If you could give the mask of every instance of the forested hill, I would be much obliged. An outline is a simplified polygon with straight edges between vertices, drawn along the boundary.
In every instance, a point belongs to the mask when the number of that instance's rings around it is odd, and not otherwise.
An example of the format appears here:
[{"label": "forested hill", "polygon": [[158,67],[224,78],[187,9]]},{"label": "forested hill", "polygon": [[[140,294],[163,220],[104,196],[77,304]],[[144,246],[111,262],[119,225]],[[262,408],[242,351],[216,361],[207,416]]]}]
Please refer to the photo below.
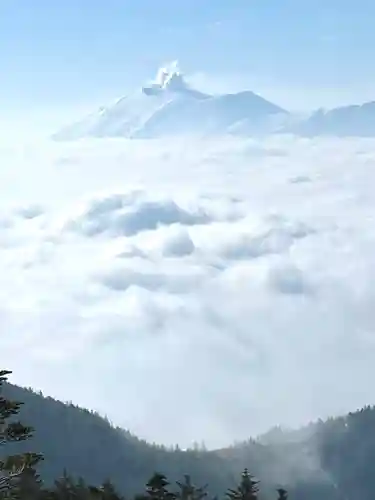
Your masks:
[{"label": "forested hill", "polygon": [[20,421],[34,427],[35,431],[33,438],[23,443],[14,444],[14,448],[17,452],[29,450],[43,454],[45,459],[39,467],[42,476],[47,482],[51,482],[61,475],[65,467],[75,477],[81,476],[90,484],[99,484],[108,477],[123,492],[129,495],[140,491],[153,472],[160,471],[172,479],[180,479],[188,471],[198,484],[211,483],[213,491],[222,491],[238,478],[231,478],[225,466],[226,462],[216,454],[211,452],[171,450],[158,446],[151,445],[123,430],[112,426],[107,420],[94,413],[70,404],[66,404],[26,389],[8,384],[4,387],[4,397],[23,402],[20,413]]},{"label": "forested hill", "polygon": [[[305,499],[334,498],[345,500],[369,500],[374,498],[375,484],[375,408],[370,406],[341,417],[317,422],[299,430],[286,432],[276,428],[257,441],[264,445],[266,451],[260,466],[261,476],[272,477],[275,482],[284,479],[284,483],[292,485],[289,492],[295,491],[296,497]],[[217,452],[233,470],[252,460],[254,453],[254,444],[250,441]]]},{"label": "forested hill", "polygon": [[76,477],[82,476],[89,484],[99,484],[108,477],[125,495],[132,495],[140,491],[147,480],[155,471],[162,472],[172,482],[189,473],[196,484],[209,484],[210,494],[219,495],[236,484],[239,471],[247,467],[263,482],[265,495],[278,487],[284,487],[289,490],[290,498],[301,499],[346,499],[365,500],[372,499],[375,488],[375,409],[367,408],[347,416],[313,424],[299,431],[286,432],[276,429],[256,441],[252,440],[229,448],[212,452],[200,450],[172,450],[148,444],[122,429],[115,428],[105,419],[96,414],[69,404],[62,403],[29,390],[6,384],[3,396],[24,402],[20,415],[21,422],[34,426],[35,432],[33,439],[16,445],[18,450],[41,452],[45,458],[39,469],[47,483],[61,476],[64,469]]}]

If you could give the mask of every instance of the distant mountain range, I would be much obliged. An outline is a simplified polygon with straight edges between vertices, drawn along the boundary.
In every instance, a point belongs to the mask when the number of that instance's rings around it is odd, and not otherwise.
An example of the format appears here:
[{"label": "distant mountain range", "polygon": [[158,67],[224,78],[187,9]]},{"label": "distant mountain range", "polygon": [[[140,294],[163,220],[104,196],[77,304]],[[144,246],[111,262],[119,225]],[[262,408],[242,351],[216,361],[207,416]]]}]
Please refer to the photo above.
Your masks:
[{"label": "distant mountain range", "polygon": [[65,127],[52,136],[56,140],[73,140],[88,137],[120,137],[138,139],[169,137],[179,135],[200,136],[229,134],[250,136],[286,133],[307,136],[331,135],[336,136],[375,136],[375,102],[337,108],[327,111],[319,110],[306,117],[301,118],[296,116],[279,106],[250,91],[246,91],[230,94],[213,95],[191,88],[174,63],[167,68],[160,69],[154,81],[128,96],[121,98],[111,105],[102,108],[83,119]]},{"label": "distant mountain range", "polygon": [[375,102],[368,102],[361,105],[353,105],[340,107],[329,110],[319,109],[306,119],[297,124],[295,132],[301,135],[310,136],[339,136],[343,137],[348,136],[367,137],[371,137],[375,136]]}]

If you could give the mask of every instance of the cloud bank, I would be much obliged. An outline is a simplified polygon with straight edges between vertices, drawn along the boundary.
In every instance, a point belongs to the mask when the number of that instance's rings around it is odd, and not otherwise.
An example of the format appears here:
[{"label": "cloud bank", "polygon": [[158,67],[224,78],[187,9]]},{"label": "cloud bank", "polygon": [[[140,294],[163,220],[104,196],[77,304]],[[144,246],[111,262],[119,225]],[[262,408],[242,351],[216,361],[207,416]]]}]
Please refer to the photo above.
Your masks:
[{"label": "cloud bank", "polygon": [[374,401],[375,322],[373,281],[375,277],[374,171],[375,142],[368,140],[304,140],[291,137],[259,141],[229,140],[197,142],[176,141],[173,145],[155,141],[133,143],[120,140],[0,147],[1,163],[8,167],[0,172],[2,199],[0,214],[0,310],[2,363],[14,371],[14,381],[97,410],[141,436],[159,442],[187,445],[204,440],[209,447],[218,446],[262,432],[275,424],[298,425],[316,417],[343,412]]}]

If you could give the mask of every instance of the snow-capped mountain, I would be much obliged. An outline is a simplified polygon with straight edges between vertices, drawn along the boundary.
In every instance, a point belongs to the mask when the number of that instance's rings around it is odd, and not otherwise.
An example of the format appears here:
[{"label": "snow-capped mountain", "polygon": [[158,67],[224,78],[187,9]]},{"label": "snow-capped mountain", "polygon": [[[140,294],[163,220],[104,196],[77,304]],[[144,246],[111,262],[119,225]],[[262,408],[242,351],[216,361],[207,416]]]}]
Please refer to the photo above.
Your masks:
[{"label": "snow-capped mountain", "polygon": [[352,105],[339,107],[329,110],[318,110],[311,115],[306,119],[298,123],[295,130],[299,135],[310,136],[319,136],[323,135],[338,136],[346,136],[371,137],[375,136],[375,102],[367,102],[361,105]]},{"label": "snow-capped mountain", "polygon": [[131,94],[73,124],[54,134],[54,139],[69,140],[87,137],[105,137],[150,138],[184,134],[193,135],[235,133],[259,133],[279,131],[288,115],[287,111],[250,91],[245,91],[233,94],[211,95],[192,88],[185,80],[175,63],[159,70],[155,81]]},{"label": "snow-capped mountain", "polygon": [[368,102],[361,105],[344,106],[328,110],[320,109],[304,117],[292,114],[249,90],[231,94],[214,95],[205,93],[191,87],[179,70],[176,61],[168,66],[158,70],[155,80],[108,106],[103,107],[83,119],[64,128],[52,136],[58,140],[71,140],[88,137],[154,138],[177,135],[237,134],[253,135],[275,133],[284,133],[305,136],[319,136],[323,135],[342,136],[359,136],[366,137],[375,136],[375,102]]}]

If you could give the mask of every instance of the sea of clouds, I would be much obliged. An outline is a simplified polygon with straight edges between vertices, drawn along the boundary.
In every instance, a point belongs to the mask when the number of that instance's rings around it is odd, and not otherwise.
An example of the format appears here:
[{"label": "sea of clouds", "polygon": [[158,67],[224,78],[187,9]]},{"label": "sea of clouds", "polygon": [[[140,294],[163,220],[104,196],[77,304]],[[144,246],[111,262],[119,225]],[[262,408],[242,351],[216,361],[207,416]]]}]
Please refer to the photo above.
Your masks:
[{"label": "sea of clouds", "polygon": [[261,433],[276,424],[296,426],[316,418],[347,411],[375,402],[375,219],[375,140],[299,139],[290,136],[253,141],[240,139],[152,141],[90,140],[64,144],[41,141],[0,143],[0,338],[1,366],[14,371],[12,381],[102,412],[114,422],[149,440],[186,446],[203,441],[211,448]]}]

